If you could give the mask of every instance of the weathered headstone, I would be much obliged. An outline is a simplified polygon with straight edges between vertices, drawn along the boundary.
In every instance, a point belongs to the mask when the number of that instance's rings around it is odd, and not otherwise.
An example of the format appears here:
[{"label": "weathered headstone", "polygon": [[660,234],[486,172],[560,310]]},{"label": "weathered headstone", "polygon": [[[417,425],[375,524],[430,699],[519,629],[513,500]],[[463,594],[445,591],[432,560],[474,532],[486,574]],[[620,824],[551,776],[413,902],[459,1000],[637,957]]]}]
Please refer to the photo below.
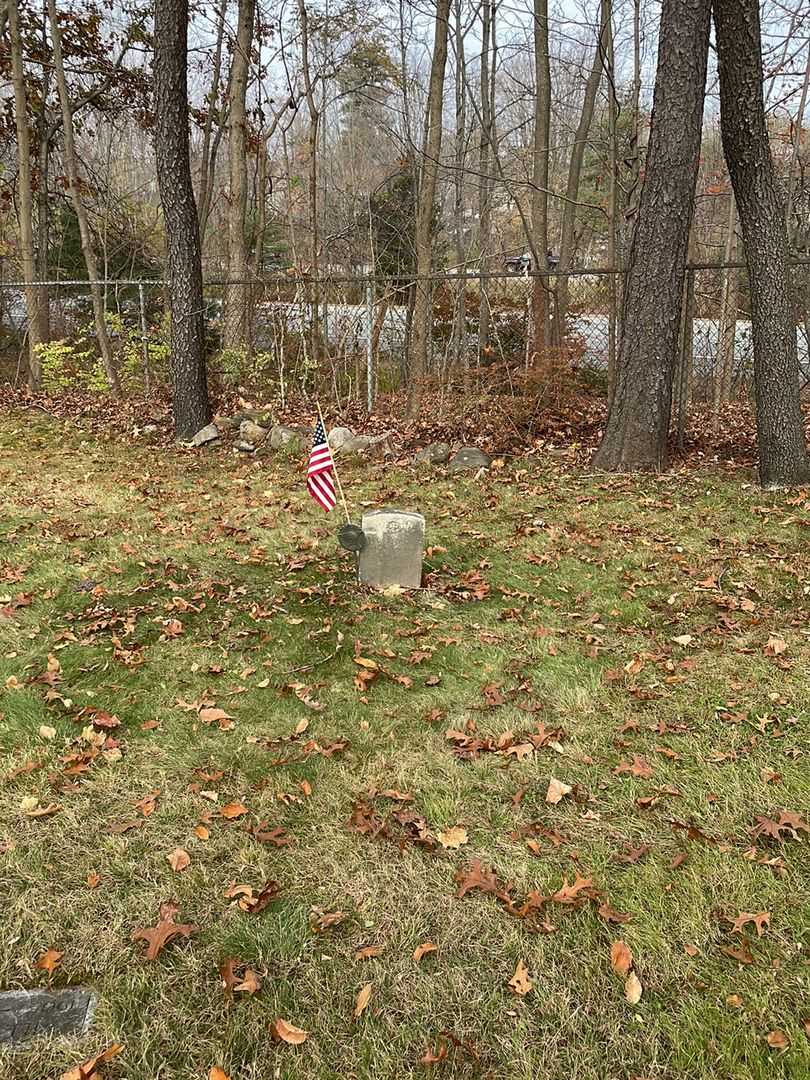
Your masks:
[{"label": "weathered headstone", "polygon": [[65,988],[67,989],[9,991],[0,993],[0,1043],[19,1045],[41,1034],[85,1034],[91,1022],[97,999],[94,992],[85,988]]},{"label": "weathered headstone", "polygon": [[364,547],[359,556],[358,574],[360,582],[374,588],[384,588],[394,585],[407,589],[418,588],[421,583],[425,536],[425,520],[422,514],[395,510],[380,510],[364,513],[362,520],[362,528],[366,538]]}]

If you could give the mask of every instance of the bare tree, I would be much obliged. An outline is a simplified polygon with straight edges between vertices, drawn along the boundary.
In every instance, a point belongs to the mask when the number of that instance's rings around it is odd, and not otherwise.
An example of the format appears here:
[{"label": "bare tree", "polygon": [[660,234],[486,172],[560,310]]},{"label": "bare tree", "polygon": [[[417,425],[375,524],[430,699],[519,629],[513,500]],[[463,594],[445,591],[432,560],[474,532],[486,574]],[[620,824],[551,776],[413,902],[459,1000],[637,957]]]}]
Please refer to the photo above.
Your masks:
[{"label": "bare tree", "polygon": [[600,0],[600,11],[599,24],[593,57],[586,85],[580,114],[570,154],[565,200],[563,205],[558,269],[560,276],[558,281],[555,311],[555,339],[561,341],[565,332],[565,321],[568,306],[569,280],[565,273],[571,268],[574,249],[576,216],[583,162],[597,95],[604,72],[610,12],[610,0]]},{"label": "bare tree", "polygon": [[[537,273],[547,269],[548,227],[549,146],[550,139],[551,83],[549,49],[548,0],[533,0],[533,26],[535,93],[532,158],[531,238],[534,268]],[[549,322],[548,286],[545,279],[537,276],[533,280],[531,305],[532,311],[530,333],[529,354],[536,362],[542,355],[548,342]]]},{"label": "bare tree", "polygon": [[175,431],[178,438],[188,439],[210,422],[211,412],[208,394],[204,350],[204,318],[199,228],[192,182],[189,153],[187,65],[188,0],[161,0],[155,5],[154,46],[155,155],[158,182],[166,226],[168,275],[171,311],[171,361]]},{"label": "bare tree", "polygon": [[426,110],[423,160],[421,166],[415,229],[415,256],[416,282],[409,355],[408,413],[412,416],[418,412],[421,401],[422,381],[427,367],[428,347],[431,322],[431,291],[429,277],[432,266],[432,240],[431,233],[442,140],[442,115],[443,95],[448,46],[450,0],[437,0],[434,24],[434,38]]},{"label": "bare tree", "polygon": [[[207,110],[203,128],[203,139],[200,159],[200,175],[197,199],[201,243],[204,241],[212,200],[216,161],[219,146],[224,129],[227,111],[218,105],[218,101],[221,87],[222,57],[226,10],[228,0],[221,0],[216,15],[216,34],[213,58],[213,67],[210,88],[206,97]],[[213,126],[216,117],[216,130]]]},{"label": "bare tree", "polygon": [[33,227],[33,210],[30,133],[28,124],[26,82],[23,61],[23,48],[20,28],[18,0],[7,0],[7,7],[14,101],[14,112],[17,142],[17,177],[18,217],[20,237],[20,260],[25,289],[25,297],[28,327],[28,381],[31,391],[39,391],[41,383],[41,361],[37,347],[45,336],[41,307],[42,297],[36,285],[36,266]]},{"label": "bare tree", "polygon": [[47,0],[48,17],[50,24],[54,68],[61,109],[64,146],[64,162],[68,180],[68,189],[79,227],[82,252],[88,276],[93,308],[96,337],[109,386],[115,396],[121,392],[114,354],[107,329],[103,288],[98,282],[98,268],[92,235],[87,214],[82,197],[74,135],[72,113],[63,60],[61,29],[59,25],[55,0]]},{"label": "bare tree", "polygon": [[752,322],[760,481],[765,485],[806,483],[810,479],[799,393],[796,325],[791,306],[791,294],[787,263],[788,245],[784,209],[778,192],[765,118],[759,0],[713,0],[720,84],[722,140],[740,219],[751,288]]},{"label": "bare tree", "polygon": [[229,173],[228,234],[228,286],[226,290],[224,345],[230,348],[250,348],[250,330],[249,289],[246,283],[248,264],[246,235],[247,185],[247,129],[246,98],[256,0],[239,0],[237,18],[237,32],[233,48],[229,82],[228,103],[228,151]]},{"label": "bare tree", "polygon": [[676,360],[687,249],[698,169],[709,36],[710,0],[664,0],[659,35],[658,61],[646,172],[628,261],[619,348],[616,388],[602,441],[594,460],[596,467],[616,471],[644,468],[659,470],[666,466],[673,374]]}]

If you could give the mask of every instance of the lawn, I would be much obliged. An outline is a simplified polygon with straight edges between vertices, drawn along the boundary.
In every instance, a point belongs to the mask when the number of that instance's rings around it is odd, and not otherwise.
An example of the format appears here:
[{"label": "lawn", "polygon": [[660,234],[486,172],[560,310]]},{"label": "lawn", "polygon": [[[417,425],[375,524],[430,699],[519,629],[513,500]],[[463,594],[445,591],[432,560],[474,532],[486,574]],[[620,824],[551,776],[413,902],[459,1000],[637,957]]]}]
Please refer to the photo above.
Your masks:
[{"label": "lawn", "polygon": [[[0,479],[4,496],[0,549],[0,989],[78,985],[95,987],[100,1001],[88,1036],[44,1039],[14,1054],[0,1048],[0,1078],[51,1080],[115,1043],[124,1048],[100,1069],[106,1080],[205,1080],[215,1068],[234,1080],[435,1077],[541,1080],[807,1077],[810,1072],[810,835],[806,826],[810,797],[810,492],[761,492],[746,472],[689,471],[657,478],[605,478],[555,460],[510,461],[479,480],[376,465],[346,470],[343,480],[352,509],[386,505],[423,510],[428,520],[427,587],[411,595],[371,595],[354,584],[351,557],[335,545],[336,513],[326,518],[305,495],[298,461],[282,457],[245,460],[226,449],[189,453],[135,439],[128,444],[19,411],[0,424]],[[169,935],[154,960],[135,931],[155,927],[170,901],[186,933]]]}]

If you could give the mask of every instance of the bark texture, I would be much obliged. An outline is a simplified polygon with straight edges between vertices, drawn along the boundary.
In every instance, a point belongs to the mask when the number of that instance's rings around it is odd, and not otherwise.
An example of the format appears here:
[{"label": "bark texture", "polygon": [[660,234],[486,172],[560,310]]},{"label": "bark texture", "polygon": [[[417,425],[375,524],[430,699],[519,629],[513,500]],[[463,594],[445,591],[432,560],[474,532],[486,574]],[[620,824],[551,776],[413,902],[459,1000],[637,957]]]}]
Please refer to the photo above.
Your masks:
[{"label": "bark texture", "polygon": [[167,235],[167,259],[171,312],[171,361],[175,431],[177,438],[188,439],[211,421],[211,411],[208,395],[204,351],[204,319],[199,228],[192,184],[189,153],[187,74],[188,0],[162,0],[155,7],[154,49],[155,148],[157,176]]},{"label": "bark texture", "polygon": [[437,0],[434,30],[434,38],[426,112],[426,124],[423,159],[419,186],[415,233],[416,277],[409,355],[408,413],[412,416],[418,412],[421,401],[422,380],[427,366],[428,346],[431,322],[431,285],[429,280],[432,264],[432,242],[431,231],[442,141],[442,111],[445,71],[447,58],[450,0]]},{"label": "bark texture", "polygon": [[681,314],[684,273],[698,168],[710,25],[710,0],[663,0],[657,70],[646,172],[627,268],[618,357],[616,385],[603,439],[594,460],[595,467],[613,471],[665,468],[673,382]]},{"label": "bark texture", "polygon": [[[535,272],[541,273],[547,270],[548,230],[548,203],[551,88],[548,17],[548,0],[533,0],[533,30],[535,93],[532,158],[533,157],[531,213],[533,263]],[[530,339],[527,362],[535,363],[542,358],[549,340],[549,302],[548,279],[535,276],[532,285]]]},{"label": "bark texture", "polygon": [[8,0],[7,7],[14,101],[14,112],[17,142],[17,189],[20,244],[20,262],[25,289],[28,343],[28,383],[32,391],[39,391],[41,382],[41,361],[36,347],[45,337],[41,292],[36,285],[36,267],[33,230],[33,206],[30,149],[30,132],[28,124],[26,88],[18,5],[17,0]]},{"label": "bark texture", "polygon": [[62,50],[62,38],[57,15],[56,0],[47,0],[48,17],[50,24],[54,67],[62,117],[64,162],[67,173],[69,193],[79,227],[82,252],[88,276],[93,308],[96,337],[110,390],[117,396],[120,392],[119,378],[110,338],[107,330],[103,287],[98,282],[98,268],[88,216],[81,194],[73,126],[73,117],[65,73]]},{"label": "bark texture", "polygon": [[224,343],[227,348],[251,349],[249,298],[250,290],[247,284],[248,266],[246,238],[247,182],[247,132],[246,99],[250,54],[255,12],[255,0],[238,0],[237,31],[230,72],[228,133],[229,139],[228,271],[229,286],[226,291],[226,301]]},{"label": "bark texture", "polygon": [[777,188],[765,119],[760,22],[758,0],[713,0],[720,82],[722,143],[734,190],[744,244],[750,284],[760,481],[766,485],[804,483],[810,478],[800,405],[796,329],[787,264],[788,244],[784,209]]}]

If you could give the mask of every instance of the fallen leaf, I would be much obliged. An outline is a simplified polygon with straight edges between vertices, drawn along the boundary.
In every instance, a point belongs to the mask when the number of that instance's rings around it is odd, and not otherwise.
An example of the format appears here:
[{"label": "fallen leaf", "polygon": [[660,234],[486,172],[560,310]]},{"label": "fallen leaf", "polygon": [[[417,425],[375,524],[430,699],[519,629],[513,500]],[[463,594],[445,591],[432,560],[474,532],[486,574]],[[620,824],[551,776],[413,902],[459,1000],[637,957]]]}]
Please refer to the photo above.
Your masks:
[{"label": "fallen leaf", "polygon": [[200,721],[205,724],[216,723],[220,723],[235,719],[223,709],[214,707],[208,707],[200,710],[198,714]]},{"label": "fallen leaf", "polygon": [[354,955],[356,960],[361,960],[375,958],[381,955],[384,950],[382,947],[374,946],[366,946],[357,950]]},{"label": "fallen leaf", "polygon": [[181,848],[177,848],[166,856],[168,862],[172,870],[176,872],[181,872],[189,866],[191,861],[188,852]]},{"label": "fallen leaf", "polygon": [[53,949],[49,949],[42,953],[34,965],[36,969],[46,971],[50,977],[56,969],[61,963],[64,953]]},{"label": "fallen leaf", "polygon": [[62,1074],[59,1080],[101,1080],[99,1067],[109,1062],[123,1050],[123,1044],[114,1043],[99,1054]]},{"label": "fallen leaf", "polygon": [[572,787],[551,776],[548,787],[545,799],[547,803],[556,805],[561,801],[563,797],[571,793]]},{"label": "fallen leaf", "polygon": [[237,802],[233,802],[227,804],[221,808],[219,815],[227,819],[234,819],[248,813],[247,808],[242,804]]},{"label": "fallen leaf", "polygon": [[632,965],[632,952],[623,940],[617,940],[612,943],[610,953],[610,961],[612,969],[616,974],[622,977],[627,976]]},{"label": "fallen leaf", "polygon": [[466,829],[460,826],[454,826],[444,831],[437,833],[437,837],[441,845],[446,849],[457,849],[464,844],[468,842],[468,835]]},{"label": "fallen leaf", "polygon": [[324,912],[316,910],[313,914],[311,925],[314,932],[321,933],[332,927],[337,925],[344,921],[346,917],[346,913],[342,911]]},{"label": "fallen leaf", "polygon": [[770,635],[767,642],[763,648],[763,653],[768,656],[779,656],[787,650],[788,646],[784,639],[778,636]]},{"label": "fallen leaf", "polygon": [[39,729],[39,736],[47,740],[53,740],[57,733],[54,727],[46,725],[41,725]]},{"label": "fallen leaf", "polygon": [[789,1040],[785,1032],[780,1029],[776,1029],[769,1032],[766,1037],[766,1041],[771,1048],[781,1050],[785,1050],[790,1045]]},{"label": "fallen leaf", "polygon": [[175,924],[174,919],[179,909],[172,903],[162,904],[159,910],[159,922],[152,928],[138,928],[133,931],[131,937],[132,941],[143,940],[149,944],[144,958],[150,961],[155,960],[167,943],[176,936],[182,936],[187,938],[199,930],[198,926],[191,924]]},{"label": "fallen leaf", "polygon": [[421,944],[414,950],[413,959],[418,964],[424,956],[430,953],[437,951],[437,946],[433,943],[428,941]]},{"label": "fallen leaf", "polygon": [[279,1018],[272,1023],[270,1030],[272,1035],[275,1040],[280,1041],[293,1045],[300,1045],[308,1038],[309,1032],[295,1026],[283,1019]]},{"label": "fallen leaf", "polygon": [[741,933],[743,927],[752,922],[756,927],[758,937],[761,937],[765,928],[770,928],[770,922],[771,914],[767,912],[752,913],[748,912],[741,912],[733,922],[732,927],[732,932]]},{"label": "fallen leaf", "polygon": [[201,824],[198,824],[193,831],[195,836],[202,841],[208,840],[210,836],[210,832],[208,828]]},{"label": "fallen leaf", "polygon": [[101,882],[101,877],[96,871],[91,871],[87,876],[86,881],[87,887],[91,889],[97,888]]},{"label": "fallen leaf", "polygon": [[357,996],[354,1011],[354,1017],[359,1018],[363,1012],[368,1006],[371,999],[373,988],[373,983],[367,983],[362,987]]},{"label": "fallen leaf", "polygon": [[212,1066],[209,1072],[208,1080],[230,1080],[229,1075],[221,1068],[217,1066]]},{"label": "fallen leaf", "polygon": [[524,996],[530,992],[533,987],[533,983],[529,976],[528,970],[525,964],[522,960],[518,960],[517,966],[514,974],[507,984],[514,993],[519,996]]},{"label": "fallen leaf", "polygon": [[640,1001],[642,994],[642,986],[635,972],[631,971],[625,983],[625,997],[629,1004],[634,1005]]}]

